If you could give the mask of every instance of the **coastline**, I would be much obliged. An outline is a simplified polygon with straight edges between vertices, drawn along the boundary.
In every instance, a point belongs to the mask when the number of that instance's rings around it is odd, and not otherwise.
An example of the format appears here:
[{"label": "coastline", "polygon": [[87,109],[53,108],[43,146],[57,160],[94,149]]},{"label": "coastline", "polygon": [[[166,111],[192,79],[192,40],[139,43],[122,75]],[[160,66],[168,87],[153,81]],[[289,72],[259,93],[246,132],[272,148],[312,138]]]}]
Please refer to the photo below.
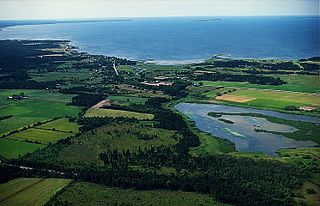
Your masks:
[{"label": "coastline", "polygon": [[[55,36],[51,35],[43,36],[39,35],[40,39],[33,35],[25,35],[27,36],[17,35],[10,36],[10,33],[14,35],[15,31],[11,31],[3,34],[1,40],[9,39],[10,40],[65,40],[70,41],[73,46],[76,47],[78,52],[85,52],[89,54],[96,55],[112,56],[129,59],[136,61],[156,64],[161,65],[183,65],[201,63],[205,62],[207,59],[218,58],[240,60],[275,60],[284,61],[295,60],[320,56],[320,54],[306,53],[297,52],[293,53],[271,53],[259,52],[255,53],[249,52],[247,56],[245,51],[240,53],[236,51],[224,51],[228,54],[221,53],[224,55],[219,54],[219,48],[216,54],[214,50],[211,54],[207,51],[201,52],[200,50],[193,54],[189,52],[179,52],[179,47],[173,49],[175,49],[173,53],[163,53],[163,49],[169,49],[172,47],[159,46],[162,53],[156,52],[152,52],[152,47],[148,51],[148,46],[140,48],[136,45],[130,49],[130,42],[128,51],[124,49],[126,45],[122,41],[116,42],[120,39],[114,41],[115,45],[119,44],[120,49],[114,46],[108,47],[98,47],[98,43],[94,44],[73,37],[69,35],[62,36],[60,35]],[[2,20],[0,22],[0,32],[3,32],[6,28],[10,28],[22,26],[27,26],[51,24],[76,23],[118,21],[135,21],[135,19],[116,18],[118,19],[96,19],[52,20],[41,21],[33,20],[10,21]],[[155,50],[160,50],[156,46],[158,45],[155,43]],[[97,38],[97,42],[102,41]],[[114,42],[111,38],[109,41]],[[134,51],[133,48],[137,48]]]}]

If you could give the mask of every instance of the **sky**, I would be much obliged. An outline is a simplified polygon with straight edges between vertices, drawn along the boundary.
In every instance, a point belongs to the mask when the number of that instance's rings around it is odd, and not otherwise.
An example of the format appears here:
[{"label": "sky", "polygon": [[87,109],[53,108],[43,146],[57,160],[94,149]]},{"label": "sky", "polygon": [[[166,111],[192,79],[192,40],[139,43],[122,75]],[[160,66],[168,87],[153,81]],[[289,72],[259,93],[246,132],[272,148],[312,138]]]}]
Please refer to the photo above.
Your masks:
[{"label": "sky", "polygon": [[0,20],[17,19],[21,20],[30,19],[63,19],[86,18],[99,18],[122,17],[152,17],[175,16],[255,16],[304,15],[315,15],[319,16],[319,0],[0,0]]}]

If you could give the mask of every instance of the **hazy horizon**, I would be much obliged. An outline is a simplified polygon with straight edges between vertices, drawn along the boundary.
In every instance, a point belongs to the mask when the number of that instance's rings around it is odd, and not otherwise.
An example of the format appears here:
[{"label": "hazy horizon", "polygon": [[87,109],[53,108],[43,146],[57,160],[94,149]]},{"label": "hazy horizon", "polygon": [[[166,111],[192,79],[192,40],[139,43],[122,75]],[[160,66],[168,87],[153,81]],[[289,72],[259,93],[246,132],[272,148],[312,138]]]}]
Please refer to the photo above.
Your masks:
[{"label": "hazy horizon", "polygon": [[42,1],[36,0],[0,0],[0,20],[50,20],[89,19],[127,18],[166,17],[212,17],[235,16],[319,16],[319,2],[316,0],[229,0],[215,0],[211,1],[207,0],[141,0],[108,0],[104,1],[100,0],[91,0],[93,1],[83,0],[77,1],[73,0],[61,1],[46,0]]},{"label": "hazy horizon", "polygon": [[88,21],[95,20],[102,21],[107,20],[105,21],[112,20],[129,20],[127,21],[138,19],[146,19],[151,18],[149,19],[156,18],[217,18],[238,17],[287,17],[298,17],[296,18],[303,17],[309,17],[320,18],[320,15],[263,15],[252,15],[244,16],[246,15],[238,16],[231,16],[233,15],[225,16],[217,16],[211,15],[213,16],[129,16],[109,17],[96,17],[88,18],[90,17],[78,18],[57,18],[39,19],[41,18],[35,19],[0,19],[0,21]]}]

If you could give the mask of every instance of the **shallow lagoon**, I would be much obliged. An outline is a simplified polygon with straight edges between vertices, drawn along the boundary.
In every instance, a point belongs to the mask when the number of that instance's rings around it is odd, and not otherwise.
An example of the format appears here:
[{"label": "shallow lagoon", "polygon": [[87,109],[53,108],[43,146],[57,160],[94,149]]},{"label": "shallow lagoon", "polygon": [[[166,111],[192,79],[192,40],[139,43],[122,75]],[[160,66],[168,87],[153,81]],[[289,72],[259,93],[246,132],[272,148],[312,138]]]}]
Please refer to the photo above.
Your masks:
[{"label": "shallow lagoon", "polygon": [[[213,117],[208,115],[209,112],[232,113],[255,113],[291,120],[310,122],[320,124],[320,118],[302,115],[289,114],[272,111],[238,107],[212,104],[180,103],[174,107],[180,112],[186,115],[195,122],[196,127],[202,131],[211,133],[214,136],[230,140],[235,143],[237,151],[262,152],[269,155],[276,156],[276,151],[283,148],[298,148],[309,147],[317,145],[314,141],[298,141],[278,134],[274,134],[267,132],[258,132],[254,129],[268,130],[266,131],[293,132],[297,129],[288,125],[273,123],[264,118],[238,115],[223,115],[220,117]],[[218,119],[228,120],[234,122],[233,124],[227,123]]]}]

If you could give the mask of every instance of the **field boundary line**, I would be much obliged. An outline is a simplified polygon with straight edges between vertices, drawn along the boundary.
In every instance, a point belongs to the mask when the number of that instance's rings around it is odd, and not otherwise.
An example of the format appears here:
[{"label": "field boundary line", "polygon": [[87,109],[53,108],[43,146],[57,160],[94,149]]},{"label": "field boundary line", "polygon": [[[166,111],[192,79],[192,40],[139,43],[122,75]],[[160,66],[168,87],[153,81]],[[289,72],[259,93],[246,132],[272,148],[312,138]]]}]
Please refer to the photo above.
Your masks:
[{"label": "field boundary line", "polygon": [[246,90],[260,90],[267,91],[282,92],[288,93],[299,94],[303,94],[313,96],[320,96],[320,93],[316,92],[315,93],[303,92],[290,91],[286,90],[272,89],[255,88],[248,87],[244,87],[230,86],[229,86],[225,86],[225,88],[236,88]]},{"label": "field boundary line", "polygon": [[47,145],[49,144],[40,143],[42,142],[36,143],[32,141],[28,141],[30,142],[24,140],[20,140],[8,138],[8,137],[12,136],[10,135],[2,138],[4,139],[20,142],[22,142],[34,144],[38,145],[36,144],[43,145]]},{"label": "field boundary line", "polygon": [[73,134],[76,134],[72,132],[69,132],[61,130],[56,130],[58,129],[53,130],[49,128],[45,128],[35,127],[32,129],[42,130],[55,132],[59,132]]},{"label": "field boundary line", "polygon": [[45,178],[41,178],[40,180],[32,184],[21,190],[17,192],[16,192],[8,197],[0,201],[0,203],[15,196],[16,195],[34,186],[35,185],[36,185],[45,180]]},{"label": "field boundary line", "polygon": [[[1,133],[0,135],[3,135],[0,137],[4,138],[8,136],[12,136],[11,135],[19,133],[25,131],[38,127],[34,124],[36,124],[38,123],[34,123],[32,124],[31,124],[18,128],[14,129],[4,133]],[[38,126],[42,126],[41,125],[52,122],[53,121],[55,121],[54,117],[53,119],[49,119],[41,121],[39,121],[40,123]],[[12,132],[13,132],[15,133],[9,134]],[[57,118],[59,119],[62,117]],[[13,131],[18,131],[16,132]],[[27,129],[24,129],[25,128]]]}]

